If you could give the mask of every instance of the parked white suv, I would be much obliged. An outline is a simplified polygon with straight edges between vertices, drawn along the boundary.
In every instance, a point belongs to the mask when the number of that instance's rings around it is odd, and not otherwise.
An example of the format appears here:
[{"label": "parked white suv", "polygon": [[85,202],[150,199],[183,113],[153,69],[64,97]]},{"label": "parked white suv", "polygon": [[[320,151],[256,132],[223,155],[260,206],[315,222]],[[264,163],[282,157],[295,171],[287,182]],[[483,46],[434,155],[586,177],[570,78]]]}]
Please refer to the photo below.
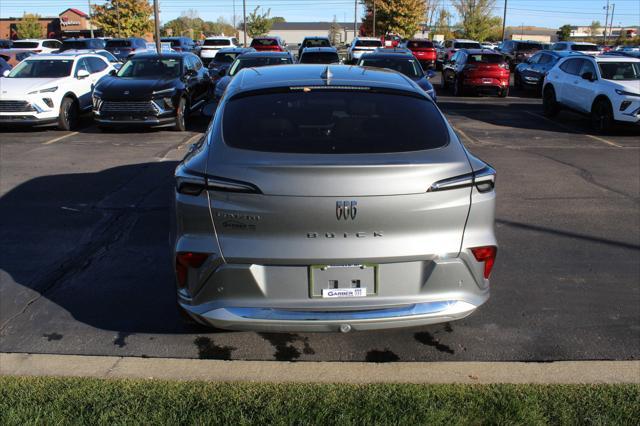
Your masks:
[{"label": "parked white suv", "polygon": [[640,59],[620,56],[603,56],[595,57],[578,55],[563,58],[547,73],[543,85],[543,109],[546,116],[550,117],[556,115],[561,108],[566,108],[590,115],[593,128],[599,131],[605,131],[611,128],[615,121],[629,123],[640,124]]},{"label": "parked white suv", "polygon": [[202,46],[201,45],[200,56],[202,60],[205,64],[213,60],[218,51],[223,48],[231,48],[240,46],[238,40],[234,37],[228,37],[221,36],[217,37],[209,37],[205,39]]},{"label": "parked white suv", "polygon": [[363,54],[374,51],[378,48],[383,47],[380,39],[371,37],[356,37],[348,48],[347,53],[347,63],[356,63],[361,58]]},{"label": "parked white suv", "polygon": [[552,45],[552,50],[557,51],[570,51],[582,53],[588,55],[597,55],[601,53],[597,45],[593,43],[583,42],[557,42]]},{"label": "parked white suv", "polygon": [[62,42],[54,39],[25,39],[13,41],[12,48],[17,49],[22,49],[31,51],[35,53],[50,53],[54,52],[58,50],[62,47]]},{"label": "parked white suv", "polygon": [[99,79],[115,69],[106,58],[97,54],[63,54],[38,55],[32,56],[19,63],[11,72],[5,72],[5,78],[0,79],[0,124],[56,125],[62,130],[70,130],[76,127],[80,112],[91,110],[93,89]]}]

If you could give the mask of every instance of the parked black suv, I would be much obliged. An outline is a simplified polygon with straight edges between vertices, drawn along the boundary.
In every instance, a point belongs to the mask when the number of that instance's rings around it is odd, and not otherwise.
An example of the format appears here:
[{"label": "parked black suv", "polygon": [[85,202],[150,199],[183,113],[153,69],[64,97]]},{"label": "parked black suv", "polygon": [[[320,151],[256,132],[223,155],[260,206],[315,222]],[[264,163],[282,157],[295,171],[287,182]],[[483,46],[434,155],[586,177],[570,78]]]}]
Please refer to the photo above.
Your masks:
[{"label": "parked black suv", "polygon": [[99,50],[104,49],[106,44],[105,40],[101,39],[91,38],[70,38],[62,41],[62,47],[58,50],[61,52],[68,50]]},{"label": "parked black suv", "polygon": [[166,38],[161,38],[161,42],[170,43],[172,49],[178,52],[185,52],[196,53],[198,49],[196,43],[191,39],[187,37],[164,37]]},{"label": "parked black suv", "polygon": [[337,49],[334,47],[308,47],[303,49],[299,57],[298,62],[301,64],[340,64],[340,58]]},{"label": "parked black suv", "polygon": [[190,113],[200,109],[208,98],[211,83],[207,69],[196,55],[189,53],[142,53],[134,56],[126,62],[118,72],[102,78],[96,86],[93,93],[93,107],[94,117],[100,128],[121,125],[144,125],[154,127],[172,126],[177,130],[182,131],[186,130],[186,119]]},{"label": "parked black suv", "polygon": [[314,47],[331,47],[330,39],[327,37],[316,36],[318,37],[305,37],[299,45],[298,54],[298,60],[302,54],[302,52],[305,48]]},{"label": "parked black suv", "polygon": [[505,58],[505,59],[509,64],[512,71],[516,65],[524,61],[540,50],[544,50],[541,43],[533,41],[505,40],[501,44],[498,50]]},{"label": "parked black suv", "polygon": [[105,49],[114,55],[121,61],[126,61],[130,54],[135,53],[138,51],[147,51],[147,43],[145,39],[141,38],[132,37],[130,38],[119,38],[111,39],[106,41]]}]

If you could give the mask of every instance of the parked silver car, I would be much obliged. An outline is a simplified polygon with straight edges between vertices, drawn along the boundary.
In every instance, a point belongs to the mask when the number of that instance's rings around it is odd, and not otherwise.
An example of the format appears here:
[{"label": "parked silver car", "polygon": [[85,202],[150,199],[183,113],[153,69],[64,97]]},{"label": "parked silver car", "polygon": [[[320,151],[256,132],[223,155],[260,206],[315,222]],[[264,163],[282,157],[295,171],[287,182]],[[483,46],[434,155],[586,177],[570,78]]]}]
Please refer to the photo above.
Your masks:
[{"label": "parked silver car", "polygon": [[467,316],[489,299],[489,278],[496,254],[496,239],[494,233],[495,171],[466,150],[430,97],[410,79],[396,72],[337,65],[285,65],[242,70],[226,89],[205,138],[181,162],[175,172],[176,231],[175,256],[178,302],[182,309],[199,322],[227,329],[282,331],[344,331],[413,326],[450,321]]}]

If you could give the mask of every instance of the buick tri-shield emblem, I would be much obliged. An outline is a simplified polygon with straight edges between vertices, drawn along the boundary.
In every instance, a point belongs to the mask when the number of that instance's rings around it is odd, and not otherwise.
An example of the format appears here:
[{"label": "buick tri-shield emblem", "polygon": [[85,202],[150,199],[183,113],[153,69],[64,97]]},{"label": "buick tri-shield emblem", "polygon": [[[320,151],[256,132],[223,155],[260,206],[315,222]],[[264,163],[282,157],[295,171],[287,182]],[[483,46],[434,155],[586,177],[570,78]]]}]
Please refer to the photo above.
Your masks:
[{"label": "buick tri-shield emblem", "polygon": [[354,220],[357,214],[357,201],[336,201],[336,216],[338,220],[344,219],[345,220],[350,220],[348,219]]}]

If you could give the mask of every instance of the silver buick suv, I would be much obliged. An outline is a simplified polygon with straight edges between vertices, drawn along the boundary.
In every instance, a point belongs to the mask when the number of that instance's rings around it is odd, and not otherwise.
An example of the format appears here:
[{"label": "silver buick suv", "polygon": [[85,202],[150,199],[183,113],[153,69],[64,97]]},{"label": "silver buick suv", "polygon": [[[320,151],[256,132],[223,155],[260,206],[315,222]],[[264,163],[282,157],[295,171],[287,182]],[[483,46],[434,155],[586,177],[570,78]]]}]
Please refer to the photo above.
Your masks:
[{"label": "silver buick suv", "polygon": [[175,260],[178,304],[195,321],[224,329],[274,331],[339,331],[383,329],[431,324],[465,318],[489,298],[489,277],[495,260],[497,243],[494,233],[495,171],[465,149],[432,99],[410,79],[393,71],[335,65],[288,65],[242,70],[226,89],[206,134],[177,167],[175,174],[176,231]]}]

